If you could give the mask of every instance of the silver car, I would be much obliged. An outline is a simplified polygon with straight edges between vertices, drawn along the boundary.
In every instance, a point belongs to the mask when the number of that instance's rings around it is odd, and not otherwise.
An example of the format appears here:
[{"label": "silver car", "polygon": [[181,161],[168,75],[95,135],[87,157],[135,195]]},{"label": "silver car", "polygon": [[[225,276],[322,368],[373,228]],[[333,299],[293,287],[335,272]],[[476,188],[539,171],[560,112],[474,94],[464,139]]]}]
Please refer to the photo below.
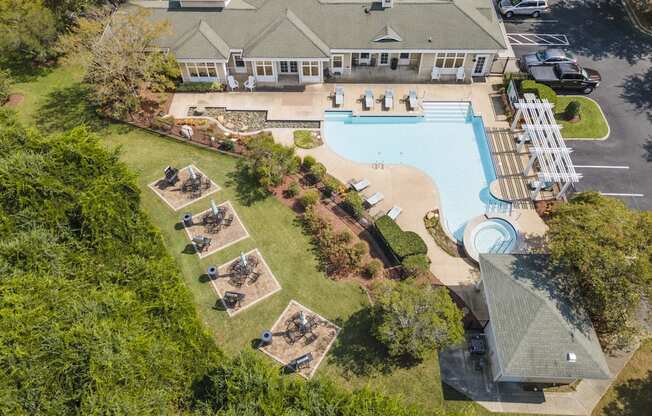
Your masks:
[{"label": "silver car", "polygon": [[539,17],[541,13],[546,11],[549,9],[547,0],[500,0],[499,7],[500,12],[504,17],[509,18],[515,15],[526,15],[534,17]]},{"label": "silver car", "polygon": [[577,64],[575,57],[559,48],[549,48],[535,53],[523,55],[520,59],[521,65],[521,69],[527,71],[531,66],[551,65],[559,63],[568,63]]}]

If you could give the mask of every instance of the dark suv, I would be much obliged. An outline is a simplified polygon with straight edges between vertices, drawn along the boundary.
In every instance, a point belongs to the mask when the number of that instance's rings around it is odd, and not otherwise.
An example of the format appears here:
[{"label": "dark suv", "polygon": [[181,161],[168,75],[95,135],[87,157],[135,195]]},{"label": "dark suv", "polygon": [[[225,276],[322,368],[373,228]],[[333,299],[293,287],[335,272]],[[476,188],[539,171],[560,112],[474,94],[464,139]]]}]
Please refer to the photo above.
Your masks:
[{"label": "dark suv", "polygon": [[531,74],[535,81],[541,84],[547,85],[554,89],[564,89],[579,90],[586,94],[591,93],[594,89],[598,87],[601,80],[601,76],[597,71],[587,68],[583,68],[576,64],[566,63],[549,66],[534,66],[529,68]]}]

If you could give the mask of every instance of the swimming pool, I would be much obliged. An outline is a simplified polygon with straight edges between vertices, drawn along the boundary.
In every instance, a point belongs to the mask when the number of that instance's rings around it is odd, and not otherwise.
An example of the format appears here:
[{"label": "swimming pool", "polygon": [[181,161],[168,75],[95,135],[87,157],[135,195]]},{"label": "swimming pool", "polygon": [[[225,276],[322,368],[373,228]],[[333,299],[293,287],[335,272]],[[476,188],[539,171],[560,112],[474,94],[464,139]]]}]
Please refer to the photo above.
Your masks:
[{"label": "swimming pool", "polygon": [[353,116],[351,112],[325,112],[324,135],[327,144],[336,152],[347,159],[360,163],[404,164],[417,168],[429,175],[436,184],[439,191],[444,226],[459,242],[463,241],[465,224],[471,219],[485,213],[489,205],[497,206],[505,203],[491,196],[488,185],[496,178],[482,119],[474,115],[469,103],[424,103],[424,117]]}]

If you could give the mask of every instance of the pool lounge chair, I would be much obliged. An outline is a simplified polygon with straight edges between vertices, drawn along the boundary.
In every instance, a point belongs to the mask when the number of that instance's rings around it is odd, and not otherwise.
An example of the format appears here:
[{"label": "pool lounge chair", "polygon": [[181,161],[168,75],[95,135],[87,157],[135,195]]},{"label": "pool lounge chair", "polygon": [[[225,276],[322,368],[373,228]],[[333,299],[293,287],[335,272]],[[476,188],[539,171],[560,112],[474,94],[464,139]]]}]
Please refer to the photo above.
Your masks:
[{"label": "pool lounge chair", "polygon": [[402,208],[401,208],[398,206],[394,206],[388,211],[387,216],[393,220],[397,220],[396,219],[400,214],[402,212]]},{"label": "pool lounge chair", "polygon": [[369,110],[373,109],[374,98],[373,95],[372,91],[368,88],[365,92],[364,97],[364,103],[365,107]]},{"label": "pool lounge chair", "polygon": [[343,87],[339,86],[336,86],[335,91],[335,106],[341,106],[343,105],[344,95]]},{"label": "pool lounge chair", "polygon": [[394,93],[391,89],[387,89],[385,92],[384,101],[385,108],[389,110],[393,108],[394,104]]},{"label": "pool lounge chair", "polygon": [[356,182],[354,180],[350,185],[355,191],[360,192],[370,186],[370,182],[366,179],[361,180]]},{"label": "pool lounge chair", "polygon": [[379,192],[376,192],[365,200],[366,203],[371,207],[375,206],[377,204],[383,200],[384,198],[383,194]]},{"label": "pool lounge chair", "polygon": [[239,89],[239,84],[237,80],[231,75],[230,74],[227,78],[228,86],[232,91],[236,89]]},{"label": "pool lounge chair", "polygon": [[408,96],[408,103],[409,107],[411,110],[415,110],[417,106],[417,94],[416,90],[410,90]]}]

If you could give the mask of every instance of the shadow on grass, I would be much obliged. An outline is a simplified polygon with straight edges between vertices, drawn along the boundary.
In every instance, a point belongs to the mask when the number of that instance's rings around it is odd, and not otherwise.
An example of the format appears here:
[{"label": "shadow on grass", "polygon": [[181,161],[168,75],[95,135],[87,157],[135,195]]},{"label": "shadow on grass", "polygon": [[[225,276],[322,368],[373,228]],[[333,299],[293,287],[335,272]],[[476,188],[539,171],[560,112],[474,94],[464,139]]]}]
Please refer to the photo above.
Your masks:
[{"label": "shadow on grass", "polygon": [[357,376],[368,376],[375,373],[388,374],[395,368],[410,368],[420,363],[416,360],[405,358],[396,358],[390,357],[386,348],[376,340],[371,331],[373,324],[373,309],[365,308],[350,316],[346,322],[336,322],[342,328],[330,353],[330,361],[342,369],[345,374],[351,374]]},{"label": "shadow on grass", "polygon": [[100,117],[90,99],[91,89],[88,85],[78,83],[68,87],[57,89],[48,94],[38,110],[36,117],[36,121],[39,126],[48,133],[68,130],[83,124],[96,132],[106,128],[107,122]]},{"label": "shadow on grass", "polygon": [[603,410],[603,414],[607,416],[631,416],[648,414],[652,406],[652,371],[648,371],[647,376],[639,379],[631,379],[615,387],[616,398],[607,405]]},{"label": "shadow on grass", "polygon": [[252,176],[248,170],[239,166],[236,170],[227,174],[228,179],[226,185],[234,187],[237,193],[238,202],[246,206],[250,206],[257,202],[264,200],[271,194],[258,184],[256,179]]}]

